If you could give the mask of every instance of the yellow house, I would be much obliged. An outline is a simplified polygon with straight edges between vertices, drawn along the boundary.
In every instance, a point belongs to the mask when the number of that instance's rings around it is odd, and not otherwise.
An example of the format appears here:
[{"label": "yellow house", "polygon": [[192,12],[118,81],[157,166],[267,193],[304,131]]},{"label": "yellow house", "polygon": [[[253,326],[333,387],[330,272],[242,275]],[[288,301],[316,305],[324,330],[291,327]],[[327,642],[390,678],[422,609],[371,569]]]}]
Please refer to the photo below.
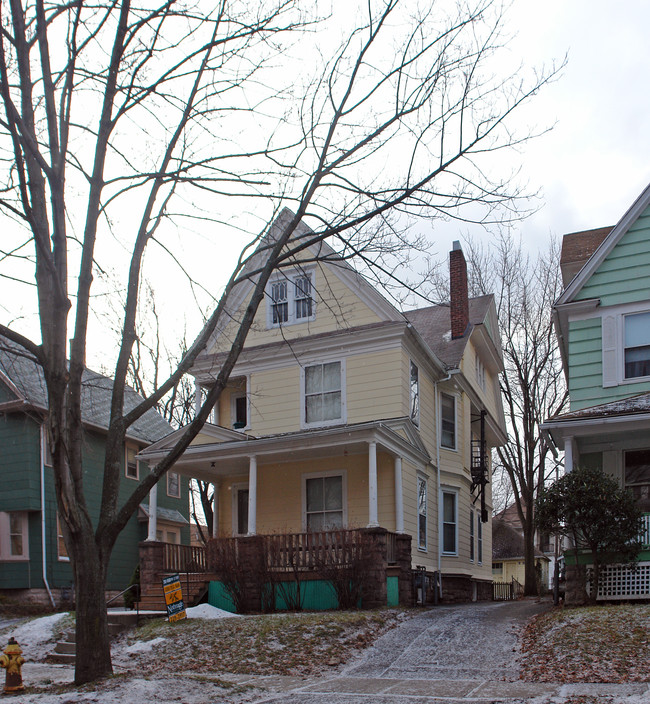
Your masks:
[{"label": "yellow house", "polygon": [[[254,324],[211,420],[173,468],[177,472],[214,484],[214,537],[302,534],[339,529],[382,528],[390,534],[410,537],[410,567],[434,576],[442,600],[490,598],[492,577],[490,449],[507,441],[498,381],[502,360],[495,305],[492,295],[468,299],[466,261],[457,242],[450,255],[451,303],[401,313],[331,248],[321,242],[271,278]],[[210,386],[232,341],[240,311],[245,308],[252,284],[239,286],[229,303],[229,320],[219,328],[193,368],[199,404],[203,388]],[[141,457],[154,464],[171,446],[180,431],[142,452]],[[285,209],[274,225],[279,229],[293,215]]]}]

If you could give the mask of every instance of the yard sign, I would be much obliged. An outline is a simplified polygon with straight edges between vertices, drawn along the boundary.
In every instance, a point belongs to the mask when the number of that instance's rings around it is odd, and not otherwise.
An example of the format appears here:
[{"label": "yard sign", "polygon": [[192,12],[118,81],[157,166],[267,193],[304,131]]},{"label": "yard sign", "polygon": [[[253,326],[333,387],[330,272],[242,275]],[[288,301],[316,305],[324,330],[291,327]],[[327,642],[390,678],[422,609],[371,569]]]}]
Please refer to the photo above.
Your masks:
[{"label": "yard sign", "polygon": [[177,574],[163,577],[162,581],[169,622],[173,622],[187,618],[184,603],[182,597],[181,585],[179,575]]}]

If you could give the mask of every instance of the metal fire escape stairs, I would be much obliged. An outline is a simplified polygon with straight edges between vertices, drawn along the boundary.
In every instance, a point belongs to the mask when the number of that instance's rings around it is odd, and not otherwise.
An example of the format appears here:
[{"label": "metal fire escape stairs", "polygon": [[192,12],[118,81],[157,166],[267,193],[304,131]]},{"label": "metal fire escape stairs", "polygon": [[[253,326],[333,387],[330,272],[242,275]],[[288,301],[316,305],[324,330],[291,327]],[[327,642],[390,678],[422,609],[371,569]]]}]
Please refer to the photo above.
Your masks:
[{"label": "metal fire escape stairs", "polygon": [[475,505],[480,499],[481,521],[485,524],[488,520],[488,512],[486,506],[486,486],[489,482],[489,474],[486,442],[485,435],[485,418],[487,414],[487,410],[481,410],[479,416],[473,416],[472,423],[479,422],[480,426],[479,439],[471,439],[471,466],[470,470],[472,483],[470,490],[473,497],[472,502]]}]

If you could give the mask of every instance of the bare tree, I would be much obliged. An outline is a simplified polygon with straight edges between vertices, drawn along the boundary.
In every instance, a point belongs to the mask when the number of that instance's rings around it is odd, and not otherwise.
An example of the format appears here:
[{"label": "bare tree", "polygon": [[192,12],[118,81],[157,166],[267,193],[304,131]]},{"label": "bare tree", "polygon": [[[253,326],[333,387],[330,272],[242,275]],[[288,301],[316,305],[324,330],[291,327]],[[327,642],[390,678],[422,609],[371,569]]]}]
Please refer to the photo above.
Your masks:
[{"label": "bare tree", "polygon": [[555,465],[541,437],[539,426],[545,419],[562,411],[569,400],[557,342],[551,322],[551,308],[561,291],[558,242],[554,241],[536,255],[528,254],[510,234],[501,234],[491,248],[469,242],[468,257],[472,291],[474,295],[495,293],[504,357],[505,371],[500,380],[509,440],[505,446],[498,448],[494,470],[497,484],[503,483],[503,473],[508,479],[523,531],[525,550],[525,594],[537,594],[535,567],[535,530],[534,513],[535,501],[548,481],[555,478]]},{"label": "bare tree", "polygon": [[[226,384],[249,331],[271,274],[326,238],[346,257],[355,257],[390,280],[410,240],[395,225],[407,217],[461,216],[469,204],[485,220],[495,207],[513,208],[509,174],[496,183],[486,179],[483,167],[491,152],[522,142],[510,123],[512,112],[553,76],[553,71],[524,82],[519,71],[512,77],[494,78],[490,59],[499,42],[500,6],[488,0],[446,9],[429,2],[421,12],[414,3],[386,0],[362,3],[351,32],[349,3],[342,7],[346,19],[332,17],[333,31],[309,34],[293,51],[314,45],[313,61],[298,63],[304,86],[283,60],[289,42],[307,21],[291,0],[249,3],[221,0],[208,6],[177,6],[172,0],[143,8],[124,0],[96,4],[9,0],[1,5],[0,86],[4,115],[0,124],[0,207],[24,238],[5,250],[17,252],[27,245],[35,270],[41,342],[34,342],[6,325],[0,332],[26,348],[43,368],[49,399],[48,436],[53,458],[56,494],[74,574],[77,599],[77,652],[75,681],[81,684],[112,672],[104,597],[107,566],[115,539],[142,500],[197,435]],[[283,201],[296,211],[271,238],[267,226],[245,246],[213,312],[176,370],[136,408],[124,412],[124,391],[137,330],[140,285],[146,258],[154,244],[163,247],[168,221],[195,216],[213,229],[228,218],[218,213],[257,209],[270,224]],[[123,252],[128,274],[106,447],[100,515],[94,522],[87,508],[82,468],[81,378],[85,363],[93,285],[109,249]],[[228,353],[200,409],[168,456],[147,474],[122,504],[118,499],[124,438],[128,427],[176,386],[228,314],[231,297],[247,282],[254,283]],[[283,70],[271,77],[262,72],[277,65]],[[333,49],[332,34],[346,35]],[[66,359],[70,313],[71,351]],[[294,84],[303,99],[291,99]],[[299,227],[304,218],[313,228]]]}]

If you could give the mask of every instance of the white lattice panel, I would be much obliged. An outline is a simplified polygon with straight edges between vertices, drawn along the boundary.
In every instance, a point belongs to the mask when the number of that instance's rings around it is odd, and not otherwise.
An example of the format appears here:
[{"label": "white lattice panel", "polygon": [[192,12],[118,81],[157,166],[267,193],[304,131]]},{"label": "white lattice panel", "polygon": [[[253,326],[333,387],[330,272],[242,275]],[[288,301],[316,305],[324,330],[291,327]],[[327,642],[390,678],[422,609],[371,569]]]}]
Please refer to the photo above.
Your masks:
[{"label": "white lattice panel", "polygon": [[650,562],[640,562],[633,566],[616,564],[601,567],[600,582],[598,596],[598,600],[635,599],[650,599]]}]

